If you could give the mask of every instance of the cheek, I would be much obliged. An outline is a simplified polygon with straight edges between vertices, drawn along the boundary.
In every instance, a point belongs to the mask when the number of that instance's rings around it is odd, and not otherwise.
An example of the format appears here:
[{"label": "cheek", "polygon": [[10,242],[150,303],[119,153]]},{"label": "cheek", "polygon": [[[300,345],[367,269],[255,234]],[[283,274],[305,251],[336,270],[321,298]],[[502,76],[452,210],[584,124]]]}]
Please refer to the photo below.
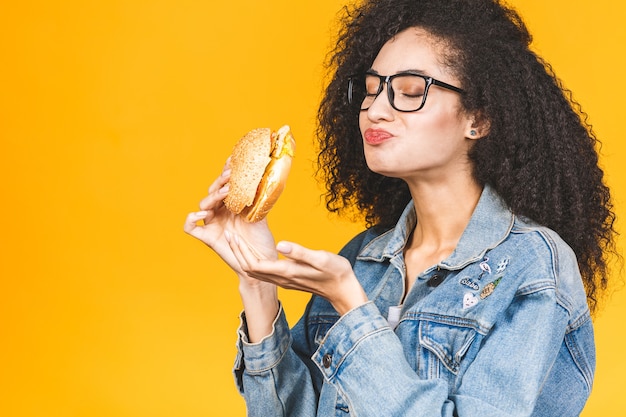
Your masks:
[{"label": "cheek", "polygon": [[433,145],[440,147],[447,147],[454,143],[464,142],[465,136],[465,124],[458,114],[453,112],[441,112],[437,113],[432,113],[429,118],[424,118],[419,125],[415,124],[414,127],[415,131],[421,131],[429,137],[433,139]]}]

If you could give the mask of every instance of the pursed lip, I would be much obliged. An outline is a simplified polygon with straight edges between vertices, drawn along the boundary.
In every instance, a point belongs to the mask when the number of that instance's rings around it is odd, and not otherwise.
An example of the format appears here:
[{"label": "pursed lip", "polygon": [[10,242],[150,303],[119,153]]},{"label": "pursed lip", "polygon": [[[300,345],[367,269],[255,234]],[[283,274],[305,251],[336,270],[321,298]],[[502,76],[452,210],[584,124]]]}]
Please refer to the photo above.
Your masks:
[{"label": "pursed lip", "polygon": [[372,145],[376,145],[381,143],[393,137],[393,135],[387,131],[383,129],[368,128],[364,133],[364,138],[365,142]]}]

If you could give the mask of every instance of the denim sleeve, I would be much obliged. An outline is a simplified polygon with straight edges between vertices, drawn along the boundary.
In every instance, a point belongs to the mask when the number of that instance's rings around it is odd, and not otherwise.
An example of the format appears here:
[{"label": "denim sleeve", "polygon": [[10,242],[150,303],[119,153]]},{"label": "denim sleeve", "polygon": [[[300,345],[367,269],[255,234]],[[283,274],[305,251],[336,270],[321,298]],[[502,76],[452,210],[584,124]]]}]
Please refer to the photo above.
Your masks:
[{"label": "denim sleeve", "polygon": [[[278,315],[273,324],[273,332],[258,343],[252,344],[248,342],[245,314],[241,314],[241,325],[238,331],[237,355],[234,367],[234,374],[237,386],[246,403],[248,416],[272,416],[309,417],[317,415],[318,402],[322,383],[322,376],[310,358],[315,349],[306,334],[306,318],[311,302],[307,306],[306,312],[293,329],[290,330],[281,304]],[[353,263],[367,233],[367,230],[354,237],[341,251],[340,255],[345,257]]]},{"label": "denim sleeve", "polygon": [[402,345],[372,302],[345,314],[329,331],[313,358],[325,378],[348,400],[351,411],[360,417],[377,416],[398,417],[402,416],[423,417],[443,416],[482,417],[513,417],[530,416],[544,380],[558,352],[567,322],[567,314],[554,300],[554,292],[542,291],[517,297],[490,333],[476,339],[472,349],[473,360],[466,367],[457,388],[449,387],[445,378],[420,379],[405,359]]},{"label": "denim sleeve", "polygon": [[247,342],[245,315],[242,314],[242,323],[239,330],[238,351],[234,369],[234,373],[238,388],[245,400],[249,417],[286,416],[300,417],[316,415],[318,396],[314,387],[309,370],[302,360],[292,349],[292,337],[282,306],[274,323],[273,332],[259,342],[254,344]]}]

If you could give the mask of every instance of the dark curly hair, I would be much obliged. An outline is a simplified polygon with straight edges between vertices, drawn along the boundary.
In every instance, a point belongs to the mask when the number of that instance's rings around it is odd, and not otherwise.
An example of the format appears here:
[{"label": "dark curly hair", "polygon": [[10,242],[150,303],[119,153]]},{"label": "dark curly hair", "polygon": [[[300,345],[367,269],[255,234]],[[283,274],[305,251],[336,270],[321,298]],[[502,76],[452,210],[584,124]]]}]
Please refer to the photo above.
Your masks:
[{"label": "dark curly hair", "polygon": [[358,122],[359,107],[347,102],[346,92],[349,76],[367,71],[384,43],[409,27],[420,27],[444,44],[443,62],[459,80],[466,93],[462,97],[462,106],[468,111],[481,115],[489,125],[489,134],[477,141],[470,152],[474,176],[481,184],[490,184],[516,214],[527,217],[556,231],[575,250],[591,310],[595,310],[600,290],[607,287],[608,253],[616,254],[615,245],[614,213],[609,190],[603,181],[603,172],[598,165],[597,140],[580,107],[555,75],[550,65],[529,49],[532,38],[520,16],[513,10],[497,0],[367,0],[354,6],[346,6],[341,17],[342,28],[328,59],[329,82],[319,108],[317,137],[319,142],[318,173],[326,182],[326,206],[332,212],[363,218],[367,227],[392,228],[411,197],[407,185],[403,180],[383,176],[369,170],[366,164]]}]

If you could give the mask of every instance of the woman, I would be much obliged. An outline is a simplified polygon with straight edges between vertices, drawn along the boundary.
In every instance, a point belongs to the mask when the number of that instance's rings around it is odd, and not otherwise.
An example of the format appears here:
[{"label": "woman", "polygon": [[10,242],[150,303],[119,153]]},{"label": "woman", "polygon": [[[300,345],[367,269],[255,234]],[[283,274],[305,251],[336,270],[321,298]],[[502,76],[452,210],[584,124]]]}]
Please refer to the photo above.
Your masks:
[{"label": "woman", "polygon": [[[371,0],[346,11],[343,29],[329,63],[333,74],[319,111],[320,167],[327,180],[327,207],[332,211],[362,214],[368,228],[346,245],[339,255],[307,249],[290,241],[275,244],[266,222],[247,224],[224,209],[222,201],[228,192],[228,164],[200,205],[202,211],[189,214],[184,230],[213,248],[239,276],[243,309],[236,377],[251,416],[557,416],[578,416],[591,390],[595,361],[593,334],[590,312],[607,280],[606,256],[614,250],[613,210],[597,159],[595,137],[545,62],[528,50],[531,38],[518,14],[494,0]],[[277,285],[314,294],[301,320],[290,330],[276,294]]]}]

